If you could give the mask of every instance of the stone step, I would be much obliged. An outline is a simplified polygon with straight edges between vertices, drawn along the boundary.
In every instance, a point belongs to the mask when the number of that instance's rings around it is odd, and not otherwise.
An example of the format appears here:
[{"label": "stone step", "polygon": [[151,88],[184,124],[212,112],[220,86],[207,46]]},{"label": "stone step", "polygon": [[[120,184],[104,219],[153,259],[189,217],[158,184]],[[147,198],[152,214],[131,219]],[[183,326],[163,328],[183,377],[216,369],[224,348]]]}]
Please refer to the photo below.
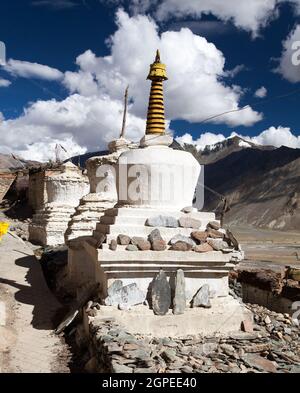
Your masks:
[{"label": "stone step", "polygon": [[[148,217],[122,216],[109,216],[103,215],[105,216],[102,216],[99,223],[101,224],[108,225],[138,225],[145,226]],[[201,224],[201,228],[205,229],[208,223],[212,220],[205,217],[201,217],[200,220]]]},{"label": "stone step", "polygon": [[[177,218],[179,218],[184,215],[190,215],[178,210],[172,209],[168,210],[164,208],[163,209],[143,208],[135,207],[137,208],[130,207],[122,208],[113,208],[105,210],[105,216],[116,217],[116,216],[121,217],[141,217],[147,219],[147,218],[157,216],[157,215],[170,216]],[[200,219],[205,219],[210,221],[215,220],[215,214],[211,212],[196,212],[198,211],[192,213],[194,218]]]},{"label": "stone step", "polygon": [[205,253],[198,253],[191,251],[186,252],[169,250],[167,251],[136,251],[118,250],[118,252],[109,250],[98,249],[98,259],[101,263],[101,266],[106,265],[116,264],[118,266],[137,264],[141,267],[140,263],[144,264],[145,263],[155,266],[159,265],[160,262],[177,262],[178,264],[185,263],[194,263],[196,267],[200,263],[208,267],[213,265],[217,265],[221,266],[230,262],[231,258],[231,253],[223,253],[219,251],[212,251]]},{"label": "stone step", "polygon": [[[157,228],[145,226],[131,225],[111,225],[113,226],[102,224],[97,224],[95,233],[100,232],[98,233],[108,234],[107,238],[110,242],[112,239],[116,239],[119,234],[123,234],[127,235],[131,237],[136,236],[147,238],[150,233]],[[186,236],[190,236],[191,232],[195,230],[191,228],[181,228],[183,227],[174,228],[158,227],[159,230],[164,240],[169,241],[173,237],[178,234]],[[200,228],[200,230],[204,230],[205,228]]]}]

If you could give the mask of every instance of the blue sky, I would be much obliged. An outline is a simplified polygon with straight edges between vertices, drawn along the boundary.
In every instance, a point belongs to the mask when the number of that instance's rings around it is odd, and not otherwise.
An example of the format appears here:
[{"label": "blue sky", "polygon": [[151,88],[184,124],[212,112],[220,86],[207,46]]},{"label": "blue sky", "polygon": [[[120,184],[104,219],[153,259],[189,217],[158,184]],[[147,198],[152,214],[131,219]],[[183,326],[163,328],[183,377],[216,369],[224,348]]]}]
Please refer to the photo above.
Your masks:
[{"label": "blue sky", "polygon": [[[182,9],[181,4],[174,8],[170,0],[163,0],[161,5],[148,6],[147,0],[127,1],[68,0],[36,1],[21,0],[14,2],[3,0],[0,6],[0,40],[6,44],[8,67],[0,68],[0,120],[0,149],[4,152],[14,151],[27,158],[32,155],[39,159],[48,159],[49,147],[58,142],[66,143],[71,154],[105,147],[109,140],[117,136],[121,117],[123,84],[129,83],[133,86],[131,99],[133,103],[128,125],[130,138],[136,139],[141,136],[146,112],[149,84],[143,82],[134,84],[134,66],[138,75],[147,75],[148,67],[154,56],[153,49],[157,41],[172,77],[166,83],[166,115],[171,120],[170,129],[174,131],[176,136],[189,135],[181,141],[195,140],[200,145],[206,141],[215,142],[214,138],[199,140],[200,135],[210,133],[227,137],[233,132],[252,138],[259,136],[257,143],[268,143],[274,139],[292,147],[300,147],[299,101],[300,95],[300,71],[291,70],[283,64],[284,51],[297,37],[300,21],[300,1],[268,0],[271,9],[266,10],[258,4],[249,18],[244,8],[231,10],[230,0],[226,9],[215,0],[211,2],[211,9],[207,10],[207,0],[202,1],[205,10],[195,5],[202,2],[189,0],[186,9]],[[213,122],[202,123],[201,119],[247,104],[251,104],[251,112],[246,116],[242,111]],[[156,38],[144,15],[150,16],[158,31]],[[265,97],[256,97],[255,92],[265,86]],[[274,98],[298,89],[297,93],[281,99]],[[144,52],[149,44],[149,54],[140,59],[136,56]],[[80,65],[75,63],[77,56],[86,53]],[[36,70],[34,63],[50,67]],[[116,16],[119,7],[124,7],[123,15]],[[184,68],[179,60],[180,55],[186,58]],[[181,28],[190,29],[190,34],[180,33]],[[126,34],[128,34],[128,58],[126,58]],[[105,60],[105,56],[113,56],[111,70],[109,65],[111,60]],[[281,72],[273,72],[282,62],[283,66]],[[194,40],[195,36],[204,37],[205,41]],[[239,72],[228,74],[238,66]],[[110,35],[114,37],[108,45],[107,40]],[[261,136],[262,131],[274,130]],[[63,111],[66,117],[59,119]],[[94,67],[91,72],[90,58]],[[84,112],[84,119],[78,117]],[[24,62],[28,62],[24,71]],[[203,60],[203,77],[201,64]]]}]

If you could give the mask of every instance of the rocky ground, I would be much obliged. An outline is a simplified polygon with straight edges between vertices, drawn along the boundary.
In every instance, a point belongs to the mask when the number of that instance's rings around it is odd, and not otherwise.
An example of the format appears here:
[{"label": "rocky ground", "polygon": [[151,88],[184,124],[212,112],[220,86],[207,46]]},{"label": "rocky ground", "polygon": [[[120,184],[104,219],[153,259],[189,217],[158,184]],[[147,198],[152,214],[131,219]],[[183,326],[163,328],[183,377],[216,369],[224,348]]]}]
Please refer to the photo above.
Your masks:
[{"label": "rocky ground", "polygon": [[[128,333],[112,319],[104,321],[100,324],[92,321],[90,327],[94,350],[88,350],[88,343],[83,338],[81,324],[68,326],[64,338],[68,344],[57,349],[56,364],[51,370],[59,371],[68,363],[71,370],[82,371],[85,363],[85,371],[95,371],[95,367],[102,372],[130,372],[139,373],[143,372],[166,373],[259,373],[263,372],[280,373],[293,373],[300,372],[300,352],[299,321],[291,318],[288,314],[277,313],[260,306],[247,304],[246,306],[253,312],[253,324],[245,323],[244,330],[226,337],[218,335],[208,337],[192,336],[181,338],[157,338],[146,336],[137,336]],[[60,293],[59,281],[64,275],[64,268],[66,261],[66,251],[63,247],[56,250],[40,250],[41,261],[48,285],[57,294],[62,303],[68,304],[68,294]],[[28,222],[27,218],[21,221],[15,218],[8,218],[2,214],[0,218],[10,222],[10,230],[13,236],[26,242],[28,238]],[[89,303],[87,312],[93,318],[95,308],[100,305]],[[232,289],[232,296],[240,297],[240,288],[236,283]],[[8,340],[3,345],[6,352]],[[7,303],[4,294],[0,298]],[[39,251],[35,249],[36,256]],[[5,370],[5,364],[1,366]]]},{"label": "rocky ground", "polygon": [[[182,338],[155,338],[147,336],[132,335],[117,325],[112,317],[101,321],[91,318],[90,331],[93,338],[93,344],[96,349],[95,355],[87,362],[86,367],[88,371],[112,372],[117,373],[123,372],[136,373],[264,373],[300,373],[300,353],[299,320],[294,320],[287,314],[282,314],[270,311],[261,306],[249,304],[245,305],[253,312],[254,323],[244,322],[243,331],[231,334],[227,337],[218,335],[204,337],[198,336],[189,336]],[[100,307],[95,303],[88,311],[90,316],[96,316],[93,307]],[[79,339],[81,327],[75,335],[77,335],[77,342],[83,342]]]}]

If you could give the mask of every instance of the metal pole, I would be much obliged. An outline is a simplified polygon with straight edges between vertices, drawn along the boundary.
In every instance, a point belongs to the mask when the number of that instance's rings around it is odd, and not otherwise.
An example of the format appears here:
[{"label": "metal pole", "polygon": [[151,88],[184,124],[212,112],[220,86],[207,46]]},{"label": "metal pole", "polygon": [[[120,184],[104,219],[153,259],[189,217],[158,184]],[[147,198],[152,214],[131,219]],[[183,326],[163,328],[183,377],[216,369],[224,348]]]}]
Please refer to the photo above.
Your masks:
[{"label": "metal pole", "polygon": [[124,111],[123,116],[122,129],[120,134],[120,138],[124,138],[125,136],[126,121],[127,113],[128,97],[128,93],[129,87],[128,85],[125,91],[124,100]]}]

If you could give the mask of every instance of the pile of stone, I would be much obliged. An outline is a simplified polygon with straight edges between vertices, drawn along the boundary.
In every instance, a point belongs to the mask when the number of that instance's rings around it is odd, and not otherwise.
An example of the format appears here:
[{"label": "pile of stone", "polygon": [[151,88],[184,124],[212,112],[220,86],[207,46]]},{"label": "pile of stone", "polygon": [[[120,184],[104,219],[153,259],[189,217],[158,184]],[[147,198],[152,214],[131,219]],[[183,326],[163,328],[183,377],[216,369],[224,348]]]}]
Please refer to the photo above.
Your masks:
[{"label": "pile of stone", "polygon": [[[169,250],[178,251],[193,251],[203,253],[213,251],[221,251],[225,253],[229,253],[240,249],[238,242],[230,231],[221,228],[218,221],[212,221],[208,223],[205,231],[196,230],[192,231],[190,236],[186,236],[179,234],[175,235],[168,243],[164,240],[158,228],[156,228],[149,234],[148,238],[138,237],[130,237],[124,234],[120,234],[116,239],[111,240],[109,247],[113,251],[117,250],[118,245],[127,246],[124,248],[128,251],[150,251],[148,250],[159,251]],[[174,228],[180,226],[187,228],[196,229],[201,226],[201,221],[188,217],[183,217],[178,220],[170,216],[157,216],[148,219],[145,225],[156,227],[161,227]],[[101,244],[105,241],[104,238]]]},{"label": "pile of stone", "polygon": [[181,338],[159,338],[131,334],[117,324],[114,318],[89,318],[89,324],[90,344],[89,351],[91,358],[88,364],[93,364],[93,370],[88,370],[96,372],[127,373],[292,373],[300,372],[300,349],[299,326],[298,320],[293,320],[289,315],[272,312],[262,307],[254,305],[248,305],[249,309],[253,312],[255,323],[246,320],[242,325],[243,330],[226,336],[217,335],[204,337],[200,336],[188,336]]}]

